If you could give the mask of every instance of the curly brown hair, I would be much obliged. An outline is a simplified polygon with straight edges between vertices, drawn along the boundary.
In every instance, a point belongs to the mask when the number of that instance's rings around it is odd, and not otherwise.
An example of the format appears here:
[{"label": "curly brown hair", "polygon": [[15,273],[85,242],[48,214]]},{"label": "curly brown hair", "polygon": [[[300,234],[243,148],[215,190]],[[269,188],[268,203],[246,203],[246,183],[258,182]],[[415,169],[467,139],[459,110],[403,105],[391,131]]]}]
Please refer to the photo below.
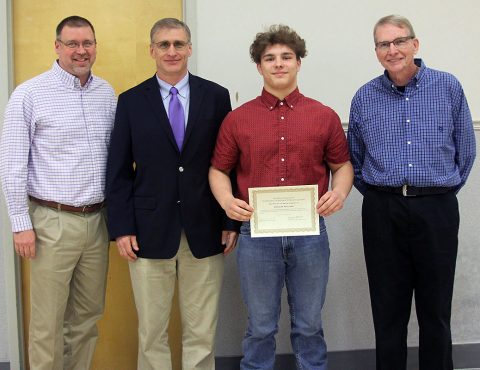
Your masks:
[{"label": "curly brown hair", "polygon": [[250,56],[253,62],[259,65],[262,55],[267,47],[273,45],[278,44],[285,45],[292,49],[295,52],[297,60],[305,57],[307,53],[305,40],[300,37],[295,31],[288,26],[280,24],[278,25],[271,25],[266,32],[257,33],[255,39],[250,47]]}]

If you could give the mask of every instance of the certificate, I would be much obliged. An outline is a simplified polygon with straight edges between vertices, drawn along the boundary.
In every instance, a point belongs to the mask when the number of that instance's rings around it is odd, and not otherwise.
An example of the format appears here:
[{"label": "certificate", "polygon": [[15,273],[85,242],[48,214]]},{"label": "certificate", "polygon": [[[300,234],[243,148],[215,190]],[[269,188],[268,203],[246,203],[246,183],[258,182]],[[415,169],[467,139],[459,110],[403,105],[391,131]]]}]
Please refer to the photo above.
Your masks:
[{"label": "certificate", "polygon": [[302,186],[262,187],[253,188],[249,188],[249,197],[250,205],[255,209],[250,221],[251,229],[251,237],[297,236],[314,235],[320,235],[319,224],[319,217],[316,211],[316,205],[318,201],[318,185],[304,185]]}]

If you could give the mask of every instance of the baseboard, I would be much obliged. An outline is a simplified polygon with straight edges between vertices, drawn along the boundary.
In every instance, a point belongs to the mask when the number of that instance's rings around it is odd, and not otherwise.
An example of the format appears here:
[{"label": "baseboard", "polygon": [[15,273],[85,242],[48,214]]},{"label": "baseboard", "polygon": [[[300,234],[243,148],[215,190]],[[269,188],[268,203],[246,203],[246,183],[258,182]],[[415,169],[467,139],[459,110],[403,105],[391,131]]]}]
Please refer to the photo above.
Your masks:
[{"label": "baseboard", "polygon": [[[375,370],[375,349],[368,350],[342,351],[328,353],[328,366],[329,370]],[[480,368],[480,343],[478,344],[470,344],[454,345],[453,349],[454,367],[457,369]],[[232,357],[216,357],[216,370],[239,370],[240,356]],[[295,369],[295,361],[292,354],[276,355],[275,370],[290,370]],[[415,370],[419,368],[418,363],[418,348],[414,347],[408,349],[408,359],[407,370]]]},{"label": "baseboard", "polygon": [[[329,370],[375,370],[375,352],[372,348],[371,350],[363,350],[330,352],[328,354]],[[453,345],[454,368],[458,369],[480,368],[480,343],[478,344],[471,344]],[[232,357],[216,357],[216,370],[238,370],[241,356],[234,356]],[[289,354],[282,354],[276,356],[275,370],[290,370],[295,369],[295,361],[293,355]],[[407,370],[418,370],[418,348],[413,347],[408,349],[408,361]],[[10,370],[10,364],[5,362],[0,362],[0,370]]]}]

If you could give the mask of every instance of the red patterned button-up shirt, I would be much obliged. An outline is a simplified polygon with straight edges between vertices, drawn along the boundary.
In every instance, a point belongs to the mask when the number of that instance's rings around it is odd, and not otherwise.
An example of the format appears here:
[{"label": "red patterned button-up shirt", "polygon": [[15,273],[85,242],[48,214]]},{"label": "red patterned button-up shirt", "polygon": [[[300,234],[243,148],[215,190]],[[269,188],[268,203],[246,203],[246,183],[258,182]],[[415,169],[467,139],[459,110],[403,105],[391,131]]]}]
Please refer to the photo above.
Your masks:
[{"label": "red patterned button-up shirt", "polygon": [[225,171],[236,169],[238,187],[236,196],[248,202],[248,187],[281,186],[319,184],[319,197],[328,190],[329,172],[327,162],[339,164],[350,160],[345,135],[338,116],[332,109],[315,100],[304,96],[296,89],[282,101],[264,90],[260,96],[229,113],[222,124],[218,137],[212,163],[215,168]]}]

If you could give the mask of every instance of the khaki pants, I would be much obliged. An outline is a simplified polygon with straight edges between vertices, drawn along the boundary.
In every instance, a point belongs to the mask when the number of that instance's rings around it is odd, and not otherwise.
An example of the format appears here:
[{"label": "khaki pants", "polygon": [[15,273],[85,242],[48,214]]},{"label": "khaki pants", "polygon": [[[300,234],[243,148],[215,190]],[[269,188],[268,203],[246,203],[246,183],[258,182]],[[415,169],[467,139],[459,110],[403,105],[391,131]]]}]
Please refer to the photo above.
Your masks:
[{"label": "khaki pants", "polygon": [[73,213],[56,210],[30,202],[30,213],[36,234],[36,256],[31,262],[30,280],[31,288],[31,315],[29,331],[29,353],[31,370],[89,370],[94,351],[97,335],[96,323],[103,313],[108,262],[108,233],[106,227],[104,210],[88,214]]},{"label": "khaki pants", "polygon": [[224,256],[221,254],[202,259],[195,259],[190,250],[185,235],[182,233],[179,251],[175,257],[169,260],[139,258],[136,262],[129,262],[132,284],[139,322],[139,339],[138,370],[172,370],[171,358],[167,332],[176,280],[178,279],[179,293],[179,302],[182,325],[182,358],[183,370],[215,370],[214,343],[218,312],[219,297],[222,283],[224,264]]}]

